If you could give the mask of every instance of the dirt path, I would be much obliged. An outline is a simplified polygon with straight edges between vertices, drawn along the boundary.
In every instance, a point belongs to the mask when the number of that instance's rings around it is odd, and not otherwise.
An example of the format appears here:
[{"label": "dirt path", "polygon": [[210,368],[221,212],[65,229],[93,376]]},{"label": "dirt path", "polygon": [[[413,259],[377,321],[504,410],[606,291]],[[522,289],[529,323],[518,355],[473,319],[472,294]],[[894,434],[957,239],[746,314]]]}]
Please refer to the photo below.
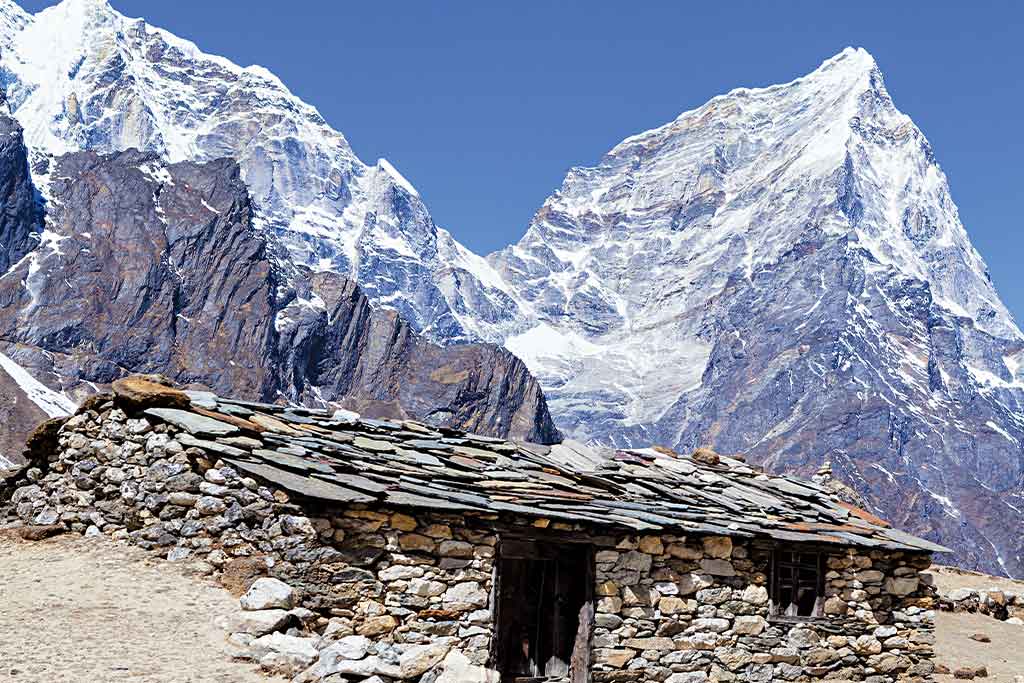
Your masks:
[{"label": "dirt path", "polygon": [[[1024,675],[1024,626],[1009,624],[979,614],[939,612],[937,618],[936,663],[943,664],[953,671],[963,667],[985,666],[989,674],[988,678],[976,680],[988,683],[1015,683],[1017,676]],[[991,643],[982,643],[969,639],[971,634],[984,634],[990,637]],[[954,677],[937,675],[937,683],[954,682]]]},{"label": "dirt path", "polygon": [[109,682],[184,683],[266,683],[273,681],[248,664],[232,662],[223,654],[224,634],[213,623],[214,618],[238,608],[237,603],[226,591],[201,579],[186,577],[178,566],[153,557],[136,548],[118,545],[106,539],[67,536],[36,543],[20,542],[0,534],[0,681],[105,683]]},{"label": "dirt path", "polygon": [[960,588],[983,589],[991,587],[1006,591],[1024,595],[1024,582],[1000,577],[996,577],[953,567],[935,565],[929,571],[935,578],[935,586],[944,594]]},{"label": "dirt path", "polygon": [[[937,620],[936,662],[946,665],[952,671],[962,667],[986,666],[989,674],[988,679],[977,679],[994,683],[1015,683],[1017,676],[1024,676],[1024,626],[1008,624],[980,614],[938,612]],[[934,566],[931,571],[935,578],[935,584],[943,594],[960,588],[983,589],[991,587],[1024,595],[1024,582],[995,577],[950,567]],[[983,634],[989,636],[991,643],[983,643],[970,639],[971,634]],[[951,676],[935,676],[939,683],[955,680]]]},{"label": "dirt path", "polygon": [[[132,547],[115,544],[107,539],[67,536],[31,544],[0,534],[0,681],[63,683],[274,683],[253,666],[229,661],[223,653],[224,633],[212,623],[217,616],[237,610],[237,601],[222,589],[204,580],[184,575],[181,567]],[[937,661],[951,667],[987,665],[990,683],[1014,683],[1016,675],[1024,674],[1024,627],[1006,624],[980,615],[938,613]],[[936,579],[945,590],[962,585],[992,585],[984,578],[951,572]],[[992,642],[984,645],[968,638],[975,633],[990,635]],[[953,681],[952,676],[937,676],[937,681]]]}]

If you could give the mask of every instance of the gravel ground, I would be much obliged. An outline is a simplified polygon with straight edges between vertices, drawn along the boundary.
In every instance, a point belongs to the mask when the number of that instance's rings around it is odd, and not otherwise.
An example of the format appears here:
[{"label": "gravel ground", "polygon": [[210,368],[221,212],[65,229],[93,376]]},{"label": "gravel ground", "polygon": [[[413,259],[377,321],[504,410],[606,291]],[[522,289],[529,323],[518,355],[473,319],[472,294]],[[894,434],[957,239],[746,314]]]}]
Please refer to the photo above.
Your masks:
[{"label": "gravel ground", "polygon": [[[989,673],[989,678],[976,680],[994,683],[1015,683],[1017,676],[1024,676],[1024,626],[1012,625],[978,614],[940,612],[937,616],[936,662],[947,666],[952,671],[962,667],[985,666]],[[959,588],[983,589],[991,587],[1024,595],[1024,582],[1015,581],[950,567],[935,566],[930,570],[935,578],[935,584],[943,594]],[[989,636],[991,643],[983,643],[970,639],[971,634],[983,634]],[[938,683],[954,680],[953,676],[938,675],[936,679]]]},{"label": "gravel ground", "polygon": [[[184,568],[135,548],[114,543],[104,537],[87,539],[70,535],[33,544],[0,534],[0,681],[63,683],[269,683],[282,680],[266,677],[252,665],[230,661],[223,653],[224,633],[212,623],[216,617],[238,609],[235,597],[206,579],[186,575]],[[936,661],[954,670],[963,666],[987,666],[991,683],[1015,683],[1015,677],[1024,674],[1024,627],[1006,624],[981,615],[939,613]],[[935,581],[943,588],[997,586],[1024,593],[1024,584],[954,571],[938,570]],[[968,636],[984,632],[993,642],[980,644]],[[937,682],[952,681],[952,676],[936,676]]]},{"label": "gravel ground", "polygon": [[[937,617],[936,663],[946,665],[951,672],[963,667],[985,666],[989,674],[988,678],[980,678],[975,680],[991,683],[1015,683],[1016,676],[1024,676],[1024,626],[1009,624],[978,614],[940,612]],[[992,638],[990,643],[976,642],[968,637],[973,634],[984,634]],[[955,680],[952,675],[936,675],[936,683],[944,683]]]},{"label": "gravel ground", "polygon": [[104,538],[84,538],[70,535],[31,544],[0,534],[0,681],[105,683],[109,682],[184,683],[267,683],[274,680],[261,674],[253,665],[231,661],[223,654],[224,634],[212,623],[215,618],[238,608],[236,599],[208,580],[184,575],[183,568],[135,548],[116,544]]}]

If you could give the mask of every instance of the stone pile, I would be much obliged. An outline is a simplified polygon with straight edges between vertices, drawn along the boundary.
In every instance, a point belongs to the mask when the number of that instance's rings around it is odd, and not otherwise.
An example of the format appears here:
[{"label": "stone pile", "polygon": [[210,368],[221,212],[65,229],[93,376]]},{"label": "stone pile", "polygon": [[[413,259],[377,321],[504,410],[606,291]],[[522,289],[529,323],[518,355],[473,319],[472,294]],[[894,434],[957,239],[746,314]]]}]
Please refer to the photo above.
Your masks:
[{"label": "stone pile", "polygon": [[1018,625],[1024,625],[1024,595],[1002,590],[994,587],[973,589],[969,588],[957,589],[939,595],[939,608],[944,611],[978,613],[986,615],[1001,621]]},{"label": "stone pile", "polygon": [[[296,591],[282,581],[271,578],[259,578],[240,600],[241,611],[225,619],[221,625],[229,632],[227,652],[232,658],[256,662],[266,672],[293,677],[296,683],[310,683],[327,679],[338,681],[353,679],[372,683],[416,679],[434,668],[447,673],[447,678],[436,678],[454,683],[458,672],[472,666],[458,652],[449,657],[459,638],[451,636],[440,636],[423,643],[396,643],[377,640],[369,636],[353,633],[350,620],[338,617],[330,619],[320,634],[316,629],[318,622],[315,614],[296,605]],[[383,625],[379,623],[377,627],[360,629],[371,634]]]},{"label": "stone pile", "polygon": [[435,678],[455,683],[457,672],[470,665],[458,653],[452,654],[452,648],[460,639],[450,636],[441,636],[424,643],[392,643],[353,633],[350,622],[341,618],[332,618],[320,634],[315,629],[316,621],[308,610],[293,607],[296,592],[286,584],[273,578],[260,578],[240,600],[241,611],[223,621],[223,627],[229,631],[227,653],[237,659],[255,661],[265,671],[294,678],[295,683],[310,683],[327,679],[338,681],[354,679],[372,683],[416,679],[443,663],[447,678]]}]

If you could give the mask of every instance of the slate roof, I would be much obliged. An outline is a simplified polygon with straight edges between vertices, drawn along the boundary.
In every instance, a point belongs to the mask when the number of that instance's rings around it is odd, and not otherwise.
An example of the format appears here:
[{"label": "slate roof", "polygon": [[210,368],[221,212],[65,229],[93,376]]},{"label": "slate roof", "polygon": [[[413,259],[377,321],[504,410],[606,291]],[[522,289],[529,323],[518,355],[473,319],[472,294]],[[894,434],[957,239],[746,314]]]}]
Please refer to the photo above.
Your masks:
[{"label": "slate roof", "polygon": [[831,497],[827,490],[813,482],[792,477],[767,475],[735,459],[720,457],[717,464],[701,462],[660,448],[619,450],[591,448],[572,441],[552,446],[506,441],[408,421],[395,422],[362,418],[353,413],[277,406],[218,397],[206,392],[186,392],[191,401],[190,409],[146,408],[146,416],[174,424],[186,431],[178,437],[185,447],[199,447],[243,472],[300,496],[335,503],[364,503],[461,513],[503,513],[645,533],[711,534],[925,552],[949,552],[946,548],[897,530],[870,513]]}]

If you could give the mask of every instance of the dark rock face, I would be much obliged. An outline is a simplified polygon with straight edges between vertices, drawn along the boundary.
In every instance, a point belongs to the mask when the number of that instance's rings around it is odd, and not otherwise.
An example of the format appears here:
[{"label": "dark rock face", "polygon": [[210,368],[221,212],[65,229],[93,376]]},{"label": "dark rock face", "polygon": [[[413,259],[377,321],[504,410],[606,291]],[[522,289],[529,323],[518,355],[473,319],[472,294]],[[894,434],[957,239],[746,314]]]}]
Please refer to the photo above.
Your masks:
[{"label": "dark rock face", "polygon": [[[8,273],[12,265],[22,259],[39,242],[33,235],[39,226],[41,213],[32,184],[20,126],[11,118],[0,116],[0,246],[0,273]],[[20,461],[19,454],[30,427],[47,418],[46,413],[33,403],[14,377],[0,367],[0,473],[12,464]],[[0,109],[5,105],[0,91]],[[4,274],[3,281],[10,279]]]},{"label": "dark rock face", "polygon": [[280,373],[283,382],[288,383],[305,403],[315,404],[316,395],[345,397],[345,405],[362,413],[381,417],[416,416],[436,424],[458,425],[471,431],[487,434],[507,434],[534,441],[549,442],[559,439],[541,390],[523,363],[505,349],[491,344],[472,344],[442,347],[422,337],[394,311],[373,309],[357,284],[335,273],[322,273],[312,277],[312,285],[326,303],[326,310],[305,307],[305,313],[313,318],[312,322],[282,331],[282,344],[287,345],[287,368]]},{"label": "dark rock face", "polygon": [[[0,246],[0,272],[7,272],[13,264],[25,256],[37,244],[32,236],[41,218],[40,208],[33,191],[26,152],[20,126],[11,118],[0,116]],[[0,108],[4,105],[0,96]]]},{"label": "dark rock face", "polygon": [[[24,240],[5,240],[0,260],[11,265],[0,282],[0,348],[17,346],[33,375],[79,397],[128,373],[160,373],[181,384],[264,401],[288,401],[321,406],[334,402],[380,416],[408,416],[497,436],[543,441],[558,440],[541,390],[522,362],[501,348],[483,343],[443,349],[423,339],[394,313],[374,310],[356,285],[340,275],[299,273],[282,257],[274,239],[255,227],[248,192],[233,160],[165,165],[156,155],[132,150],[107,156],[83,151],[52,160],[44,230],[36,234],[23,145],[7,145],[1,167],[9,172],[1,187],[12,188],[4,203],[5,235],[29,234],[35,249],[24,255]],[[27,423],[15,429],[14,439],[32,426]]]},{"label": "dark rock face", "polygon": [[[1016,406],[1011,392],[978,392],[964,366],[973,358],[1001,359],[1018,351],[1017,343],[977,334],[936,311],[928,285],[878,267],[858,243],[811,232],[803,248],[750,280],[737,279],[706,314],[715,324],[707,333],[714,340],[699,399],[678,401],[654,427],[655,438],[672,439],[683,449],[710,442],[723,453],[740,452],[776,471],[811,473],[823,462],[831,461],[836,477],[863,493],[871,509],[880,510],[899,528],[936,539],[955,550],[958,563],[1020,575],[1024,541],[1015,522],[1024,468],[1019,444],[1024,432],[996,426],[1016,422]],[[917,363],[907,363],[907,349],[919,352]],[[930,386],[930,381],[944,383],[940,392]]]}]

